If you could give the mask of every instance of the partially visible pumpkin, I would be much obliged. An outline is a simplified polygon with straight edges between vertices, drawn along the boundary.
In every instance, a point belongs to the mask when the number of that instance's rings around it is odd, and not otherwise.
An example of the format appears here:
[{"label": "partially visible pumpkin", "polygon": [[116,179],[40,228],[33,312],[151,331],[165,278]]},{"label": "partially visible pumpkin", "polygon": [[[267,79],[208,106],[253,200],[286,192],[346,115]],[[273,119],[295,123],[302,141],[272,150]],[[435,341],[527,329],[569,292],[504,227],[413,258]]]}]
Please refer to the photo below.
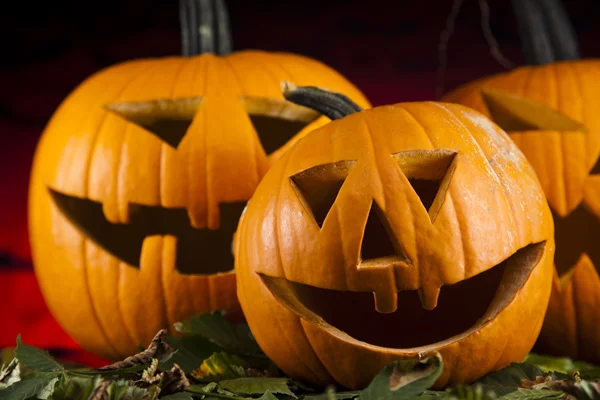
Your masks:
[{"label": "partially visible pumpkin", "polygon": [[597,322],[600,318],[600,278],[598,274],[600,263],[600,101],[600,60],[581,60],[568,18],[559,2],[549,0],[540,2],[514,1],[515,9],[519,21],[525,53],[528,62],[535,65],[522,67],[506,73],[481,79],[459,88],[445,96],[444,100],[470,106],[487,115],[506,131],[523,152],[535,170],[553,211],[557,251],[555,259],[556,271],[551,299],[537,349],[549,353],[600,362],[600,328]]},{"label": "partially visible pumpkin", "polygon": [[[31,180],[29,204],[30,236],[36,275],[49,308],[65,330],[86,349],[111,360],[133,354],[140,345],[145,347],[159,329],[172,327],[175,321],[215,309],[227,309],[229,316],[241,318],[233,270],[232,237],[244,206],[273,160],[302,135],[329,120],[313,110],[287,103],[280,93],[280,80],[291,79],[304,84],[326,85],[347,94],[364,106],[370,105],[360,92],[337,72],[317,61],[291,54],[244,51],[221,56],[209,53],[192,57],[171,57],[127,62],[100,71],[83,82],[59,107],[43,133],[36,151]],[[189,54],[200,49],[222,50],[224,39],[219,33],[225,21],[221,2],[199,0],[201,5],[216,4],[216,10],[201,9],[211,14],[215,32],[208,39],[220,38],[216,46],[210,40],[202,46],[185,34]],[[182,1],[184,32],[199,32],[187,8],[198,0]]]},{"label": "partially visible pumpkin", "polygon": [[[523,360],[537,338],[550,295],[554,249],[552,216],[533,169],[505,133],[482,115],[464,106],[442,103],[400,103],[355,113],[330,123],[310,133],[272,166],[252,197],[240,223],[236,243],[236,271],[238,275],[238,298],[253,334],[264,352],[291,377],[317,385],[336,383],[354,389],[363,388],[388,363],[397,359],[420,358],[439,350],[446,365],[435,387],[471,382],[489,372]],[[286,97],[321,110],[343,109],[339,96],[311,88],[290,89]],[[358,109],[350,104],[345,113]]]}]

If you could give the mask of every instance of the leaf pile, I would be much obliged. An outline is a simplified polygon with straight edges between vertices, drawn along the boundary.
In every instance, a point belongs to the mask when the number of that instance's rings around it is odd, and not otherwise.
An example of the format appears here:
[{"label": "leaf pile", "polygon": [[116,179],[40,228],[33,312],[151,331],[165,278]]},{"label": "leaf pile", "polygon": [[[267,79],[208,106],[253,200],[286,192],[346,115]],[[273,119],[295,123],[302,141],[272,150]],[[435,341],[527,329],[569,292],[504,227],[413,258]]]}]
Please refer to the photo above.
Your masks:
[{"label": "leaf pile", "polygon": [[28,399],[147,400],[159,399],[172,400],[214,399],[293,400],[342,400],[346,399],[379,400],[427,399],[438,400],[542,400],[563,399],[600,400],[600,367],[564,358],[554,358],[531,353],[523,364],[514,363],[508,367],[490,374],[471,385],[453,387],[443,391],[429,390],[443,372],[443,361],[439,353],[425,359],[395,361],[386,366],[363,391],[338,391],[334,387],[318,390],[286,377],[265,355],[255,341],[247,325],[229,323],[220,312],[193,317],[174,326],[183,336],[169,336],[165,330],[159,332],[146,349],[126,359],[98,369],[70,367],[57,361],[46,351],[25,344],[17,336],[17,348],[0,350],[0,400],[24,400]]}]

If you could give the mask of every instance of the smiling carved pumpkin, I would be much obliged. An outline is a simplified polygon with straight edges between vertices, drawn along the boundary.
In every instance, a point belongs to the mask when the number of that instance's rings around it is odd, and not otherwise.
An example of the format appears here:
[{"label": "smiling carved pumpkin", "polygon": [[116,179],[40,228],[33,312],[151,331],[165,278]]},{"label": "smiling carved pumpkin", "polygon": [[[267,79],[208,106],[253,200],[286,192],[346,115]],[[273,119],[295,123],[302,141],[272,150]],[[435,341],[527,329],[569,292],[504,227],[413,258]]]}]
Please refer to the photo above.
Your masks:
[{"label": "smiling carved pumpkin", "polygon": [[[317,61],[291,54],[244,51],[222,56],[213,54],[133,61],[110,67],[88,78],[64,101],[47,126],[36,151],[30,190],[30,235],[36,275],[48,306],[63,328],[85,348],[111,360],[133,354],[140,345],[145,347],[160,328],[172,328],[174,322],[201,313],[223,308],[233,317],[240,315],[233,270],[232,239],[241,212],[270,163],[297,138],[329,120],[312,110],[286,102],[279,91],[282,78],[332,87],[350,96],[367,107],[368,103],[359,91],[339,74]],[[187,36],[186,42],[191,48],[199,44]]]},{"label": "smiling carved pumpkin", "polygon": [[[550,294],[554,248],[552,216],[534,172],[521,153],[504,132],[479,113],[457,104],[433,103],[403,103],[355,113],[313,131],[274,164],[256,190],[240,222],[236,244],[236,271],[238,275],[238,296],[250,328],[262,349],[287,375],[319,386],[335,382],[353,389],[364,387],[386,364],[396,359],[423,357],[435,350],[440,351],[446,366],[435,387],[458,382],[470,382],[491,371],[522,361],[537,339]],[[344,109],[339,97],[313,88],[289,88],[286,96],[301,104],[311,104],[321,110]],[[359,109],[351,106],[337,117]]]},{"label": "smiling carved pumpkin", "polygon": [[[518,68],[510,72],[472,82],[446,95],[444,100],[467,105],[488,115],[505,131],[523,152],[535,170],[546,195],[554,217],[556,248],[555,264],[556,270],[552,294],[539,344],[539,351],[600,362],[600,307],[600,279],[598,272],[600,265],[600,101],[598,94],[600,87],[600,60],[580,60],[576,41],[563,8],[556,1],[539,1],[537,8],[523,9],[524,2],[514,2],[522,33],[523,47],[528,62],[535,65]],[[545,20],[548,15],[554,16],[555,20]]]}]

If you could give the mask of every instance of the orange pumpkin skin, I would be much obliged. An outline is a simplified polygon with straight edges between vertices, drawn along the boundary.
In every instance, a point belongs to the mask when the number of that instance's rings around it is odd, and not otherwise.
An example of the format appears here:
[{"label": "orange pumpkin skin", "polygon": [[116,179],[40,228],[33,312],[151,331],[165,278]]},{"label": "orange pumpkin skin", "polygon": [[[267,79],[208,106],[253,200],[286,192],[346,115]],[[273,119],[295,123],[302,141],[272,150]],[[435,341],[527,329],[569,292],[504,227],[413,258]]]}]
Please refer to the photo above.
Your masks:
[{"label": "orange pumpkin skin", "polygon": [[[86,349],[108,359],[120,359],[135,352],[139,346],[146,346],[160,328],[171,328],[175,322],[193,315],[219,309],[227,310],[233,318],[240,317],[233,266],[199,264],[185,274],[176,269],[177,234],[152,234],[144,238],[137,268],[108,252],[71,223],[50,195],[49,190],[74,198],[95,201],[98,214],[101,206],[106,224],[126,226],[134,219],[130,207],[133,203],[143,212],[159,215],[162,209],[177,209],[191,228],[216,230],[220,225],[220,203],[247,201],[272,161],[302,135],[329,120],[319,116],[286,145],[267,157],[247,113],[283,114],[288,111],[280,90],[280,81],[292,79],[305,84],[326,86],[345,93],[364,106],[370,105],[361,93],[341,75],[317,61],[291,54],[244,51],[221,57],[210,54],[187,58],[179,57],[131,61],[108,68],[88,78],[60,106],[46,128],[36,150],[30,186],[29,209],[30,238],[36,275],[49,308],[64,329]],[[159,137],[110,110],[111,106],[138,102],[140,113],[152,100],[159,100],[153,112],[189,113],[194,119],[176,148]],[[221,273],[206,273],[217,266]],[[189,99],[181,102],[169,103],[171,99]],[[190,113],[189,104],[197,106],[197,110]],[[227,242],[227,251],[231,252],[231,242]]]},{"label": "orange pumpkin skin", "polygon": [[[600,176],[596,170],[600,148],[600,115],[597,111],[600,107],[597,93],[600,88],[600,60],[576,60],[559,62],[540,66],[519,68],[507,73],[481,79],[459,88],[445,96],[443,100],[468,105],[490,116],[481,96],[481,88],[495,88],[544,105],[585,126],[585,131],[560,131],[550,129],[508,132],[511,138],[523,152],[536,172],[556,218],[557,250],[555,260],[556,270],[551,298],[543,328],[539,340],[539,351],[596,362],[600,362],[600,333],[597,322],[600,317],[600,309],[596,306],[600,300],[600,278],[598,274],[599,257],[593,240],[597,237],[600,220]],[[581,246],[581,241],[589,243],[589,249]]]},{"label": "orange pumpkin skin", "polygon": [[[238,279],[238,298],[251,329],[262,350],[285,372],[296,379],[322,386],[335,382],[351,389],[363,388],[388,363],[396,359],[423,357],[437,349],[444,359],[444,371],[434,387],[440,388],[450,383],[471,382],[489,372],[523,360],[537,338],[550,295],[552,263],[554,249],[552,216],[535,173],[505,133],[480,114],[461,105],[431,103],[404,103],[358,112],[313,131],[272,166],[250,200],[238,227],[235,262]],[[480,321],[435,342],[418,344],[419,336],[447,330],[468,311],[446,308],[444,294],[482,277],[499,268],[498,264],[535,243],[539,258],[530,263],[522,282],[495,308]],[[429,155],[453,155],[453,173],[445,175],[429,213],[407,177],[419,178],[421,161]],[[386,236],[378,236],[375,241],[394,240],[395,254],[373,259],[366,259],[370,208],[375,205],[387,223]],[[314,218],[310,185],[325,184],[344,175],[339,192],[320,227]],[[412,327],[419,322],[409,316],[434,307],[434,311],[445,308],[436,325],[422,331]],[[357,337],[372,333],[378,342],[385,331],[417,345],[384,346]],[[471,306],[482,302],[479,296],[494,289],[486,283],[472,299],[469,292],[460,292],[459,298],[467,299]],[[329,311],[327,318],[335,318],[335,313],[347,315],[349,330],[339,329],[322,315]],[[370,323],[380,317],[372,303],[387,312],[394,309],[395,295],[401,298],[385,324]],[[370,310],[363,312],[363,298],[371,302]],[[408,307],[420,298],[419,311]],[[435,166],[425,173],[439,173]]]}]

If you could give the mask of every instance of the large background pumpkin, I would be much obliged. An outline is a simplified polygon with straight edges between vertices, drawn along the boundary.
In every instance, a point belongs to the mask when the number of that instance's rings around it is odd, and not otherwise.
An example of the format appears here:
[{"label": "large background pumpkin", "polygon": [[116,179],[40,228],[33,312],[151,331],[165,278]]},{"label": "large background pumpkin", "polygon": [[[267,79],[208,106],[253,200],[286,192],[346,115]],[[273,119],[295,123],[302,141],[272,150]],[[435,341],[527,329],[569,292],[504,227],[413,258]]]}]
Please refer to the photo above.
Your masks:
[{"label": "large background pumpkin", "polygon": [[445,367],[436,387],[452,382],[470,382],[491,371],[523,360],[537,338],[550,294],[554,248],[552,219],[546,200],[532,168],[506,134],[480,114],[463,106],[439,103],[402,103],[358,112],[313,131],[274,164],[256,190],[240,223],[236,245],[239,300],[253,333],[264,352],[292,377],[322,386],[334,382],[350,388],[362,388],[388,363],[396,359],[424,357],[433,350],[440,350]]},{"label": "large background pumpkin", "polygon": [[600,329],[598,323],[600,316],[600,279],[598,272],[600,261],[600,111],[600,60],[581,60],[573,30],[559,1],[513,2],[519,22],[525,55],[530,66],[521,67],[507,73],[481,79],[463,86],[445,96],[445,100],[465,104],[485,113],[506,130],[534,167],[552,209],[555,223],[557,252],[555,259],[556,273],[552,295],[539,343],[539,350],[599,362],[600,358]]},{"label": "large background pumpkin", "polygon": [[[83,347],[107,358],[120,358],[147,344],[157,331],[189,316],[222,308],[234,315],[239,312],[233,272],[232,237],[239,216],[263,174],[291,137],[303,134],[328,120],[312,111],[283,101],[279,81],[290,78],[300,83],[322,85],[346,93],[362,105],[369,105],[360,92],[340,75],[320,62],[292,54],[245,51],[221,56],[210,53],[193,57],[176,57],[131,61],[105,69],[86,80],[63,102],[50,121],[38,145],[32,173],[30,195],[30,236],[36,273],[46,301],[59,322]],[[201,10],[200,24],[207,12],[212,13],[213,29],[208,41],[190,39],[189,31],[198,33],[193,1],[182,2],[184,53],[227,51],[221,28],[227,23],[221,2],[199,2],[217,4],[217,10]]]}]

